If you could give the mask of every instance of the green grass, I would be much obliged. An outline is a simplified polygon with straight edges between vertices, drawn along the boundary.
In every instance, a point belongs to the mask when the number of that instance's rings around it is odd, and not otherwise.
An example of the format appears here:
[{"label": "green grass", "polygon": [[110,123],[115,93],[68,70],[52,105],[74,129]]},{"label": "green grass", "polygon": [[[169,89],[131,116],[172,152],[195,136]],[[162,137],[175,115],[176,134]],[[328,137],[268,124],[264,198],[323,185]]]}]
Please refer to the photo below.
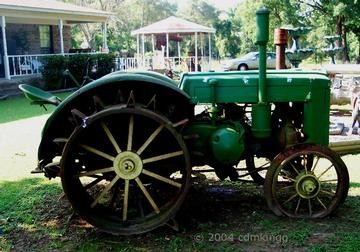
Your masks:
[{"label": "green grass", "polygon": [[[60,183],[38,178],[10,182],[8,181],[0,182],[0,251],[143,251],[242,251],[246,250],[259,251],[280,250],[319,251],[358,251],[360,244],[360,235],[356,228],[360,223],[360,195],[354,196],[349,196],[345,203],[339,210],[335,216],[317,220],[310,220],[292,219],[274,216],[268,208],[259,192],[262,188],[249,188],[245,185],[238,185],[236,199],[224,200],[215,199],[208,195],[190,197],[189,202],[185,202],[185,210],[180,211],[179,222],[181,230],[176,232],[167,227],[163,227],[146,234],[127,237],[118,237],[102,233],[88,225],[76,215],[71,220],[72,210],[66,199],[62,197],[62,189]],[[255,240],[246,240],[246,238],[257,236]],[[350,187],[356,189],[356,184]]]},{"label": "green grass", "polygon": [[[47,111],[43,108],[38,105],[31,105],[29,100],[22,95],[21,96],[13,97],[4,100],[0,100],[0,123],[4,123],[21,119],[29,118],[35,116],[43,115],[51,113],[56,107],[52,105],[46,105]],[[67,97],[71,92],[64,92],[56,94],[59,98],[63,99]]]}]

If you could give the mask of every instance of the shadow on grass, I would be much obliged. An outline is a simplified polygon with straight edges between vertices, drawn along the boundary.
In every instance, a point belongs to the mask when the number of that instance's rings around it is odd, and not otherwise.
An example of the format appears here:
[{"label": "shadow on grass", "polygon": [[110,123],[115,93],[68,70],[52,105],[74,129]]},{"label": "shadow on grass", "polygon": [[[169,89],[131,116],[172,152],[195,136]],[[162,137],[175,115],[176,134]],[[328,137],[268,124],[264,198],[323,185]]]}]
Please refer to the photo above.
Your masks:
[{"label": "shadow on grass", "polygon": [[[350,250],[360,246],[360,234],[353,228],[360,225],[360,199],[359,195],[348,197],[344,205],[338,210],[334,216],[317,220],[296,220],[287,218],[277,217],[269,210],[265,202],[261,187],[250,184],[232,183],[224,183],[213,185],[199,185],[193,186],[177,217],[180,228],[179,233],[166,226],[157,229],[146,234],[122,237],[105,234],[90,226],[76,215],[71,220],[72,212],[71,207],[63,196],[61,184],[44,179],[34,178],[11,182],[0,182],[0,230],[0,251],[47,251],[51,250],[68,251],[134,251],[160,251],[175,251],[180,250],[203,251],[264,250],[297,249],[321,251],[346,249]],[[359,190],[360,183],[350,184],[354,190]]]}]

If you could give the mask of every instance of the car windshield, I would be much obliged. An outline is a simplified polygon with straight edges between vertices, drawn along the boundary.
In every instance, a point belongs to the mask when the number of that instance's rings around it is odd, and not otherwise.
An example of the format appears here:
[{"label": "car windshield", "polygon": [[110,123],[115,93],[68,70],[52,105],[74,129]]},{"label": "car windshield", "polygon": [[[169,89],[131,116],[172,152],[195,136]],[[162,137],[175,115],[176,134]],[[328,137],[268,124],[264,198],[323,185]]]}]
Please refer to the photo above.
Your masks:
[{"label": "car windshield", "polygon": [[251,59],[257,55],[257,52],[251,52],[241,57],[240,59],[245,60],[247,60]]}]

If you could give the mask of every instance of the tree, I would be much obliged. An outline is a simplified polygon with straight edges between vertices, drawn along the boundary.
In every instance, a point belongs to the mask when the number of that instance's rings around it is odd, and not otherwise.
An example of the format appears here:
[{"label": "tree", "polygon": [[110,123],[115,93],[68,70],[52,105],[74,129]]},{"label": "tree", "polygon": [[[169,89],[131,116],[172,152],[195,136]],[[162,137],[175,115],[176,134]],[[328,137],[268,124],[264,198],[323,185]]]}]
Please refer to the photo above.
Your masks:
[{"label": "tree", "polygon": [[233,11],[228,14],[229,15],[228,19],[219,21],[213,26],[216,30],[215,36],[215,44],[218,50],[220,57],[234,57],[239,54],[241,41],[240,34],[241,27],[240,22],[236,18]]}]

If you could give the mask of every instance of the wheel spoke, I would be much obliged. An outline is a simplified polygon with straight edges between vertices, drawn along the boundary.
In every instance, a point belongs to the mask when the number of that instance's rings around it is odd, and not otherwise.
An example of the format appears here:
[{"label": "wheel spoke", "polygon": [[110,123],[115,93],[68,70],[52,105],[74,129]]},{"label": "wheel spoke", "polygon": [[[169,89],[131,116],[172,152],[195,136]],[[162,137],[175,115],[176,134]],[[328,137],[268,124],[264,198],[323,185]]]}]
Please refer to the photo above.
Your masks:
[{"label": "wheel spoke", "polygon": [[323,190],[321,190],[319,191],[329,196],[334,197],[335,195],[335,193]]},{"label": "wheel spoke", "polygon": [[119,176],[116,176],[104,189],[92,203],[90,207],[93,208],[96,206],[96,205],[105,195],[115,184],[120,178]]},{"label": "wheel spoke", "polygon": [[128,138],[127,149],[129,152],[132,148],[133,133],[134,123],[134,116],[132,115],[131,114],[129,123]]},{"label": "wheel spoke", "polygon": [[285,175],[279,175],[286,179],[291,180],[289,181],[295,182],[295,179],[292,178]]},{"label": "wheel spoke", "polygon": [[88,184],[83,187],[86,189],[86,190],[90,188],[98,183],[104,179],[103,177],[99,177],[101,178],[96,178],[95,180]]},{"label": "wheel spoke", "polygon": [[321,177],[326,173],[333,167],[334,167],[333,163],[332,165],[328,167],[325,171],[320,174],[317,178],[320,179],[320,177]]},{"label": "wheel spoke", "polygon": [[105,173],[109,172],[114,171],[114,168],[113,167],[109,167],[107,168],[99,169],[91,171],[83,172],[80,173],[75,175],[76,177],[80,177],[93,175],[101,173]]},{"label": "wheel spoke", "polygon": [[146,175],[154,178],[161,181],[176,187],[181,188],[182,185],[179,183],[167,178],[157,174],[144,169],[143,168],[142,173]]},{"label": "wheel spoke", "polygon": [[322,183],[332,182],[336,182],[339,180],[337,179],[332,179],[328,180],[324,180],[320,181]]},{"label": "wheel spoke", "polygon": [[183,151],[181,150],[182,151],[178,151],[165,154],[149,158],[143,160],[143,164],[149,163],[162,160],[178,156],[183,155]]},{"label": "wheel spoke", "polygon": [[135,177],[135,180],[143,193],[157,214],[161,213],[160,212],[160,210],[147,190],[139,178],[138,176],[136,179]]},{"label": "wheel spoke", "polygon": [[311,199],[308,199],[308,203],[309,213],[310,218],[312,215],[312,210]]},{"label": "wheel spoke", "polygon": [[145,142],[139,149],[137,152],[138,155],[142,155],[141,154],[146,148],[155,138],[161,131],[164,127],[164,125],[160,125],[149,137]]},{"label": "wheel spoke", "polygon": [[84,144],[80,144],[80,148],[81,147],[85,149],[90,152],[94,153],[95,154],[111,161],[114,161],[115,159],[116,158],[112,156],[99,150],[95,148]]},{"label": "wheel spoke", "polygon": [[316,159],[315,163],[310,171],[313,172],[314,172],[315,168],[316,168],[318,163],[320,159],[320,157],[318,156],[316,156],[317,160]]},{"label": "wheel spoke", "polygon": [[319,197],[316,197],[317,201],[322,205],[325,210],[327,210],[327,208],[324,203],[323,203]]},{"label": "wheel spoke", "polygon": [[104,122],[101,122],[101,125],[107,136],[115,149],[118,154],[119,152],[120,154],[121,150],[115,139],[113,135],[110,131],[109,129]]},{"label": "wheel spoke", "polygon": [[306,155],[303,156],[303,160],[304,162],[303,161],[304,165],[303,163],[305,173],[306,175],[308,171],[307,170],[307,163],[308,159]]},{"label": "wheel spoke", "polygon": [[284,190],[294,188],[294,185],[289,185],[291,186],[287,186],[279,188],[278,190]]},{"label": "wheel spoke", "polygon": [[125,182],[124,194],[123,207],[123,221],[126,221],[127,219],[128,204],[129,192],[129,180],[126,179]]},{"label": "wheel spoke", "polygon": [[294,214],[297,215],[298,213],[299,208],[300,206],[301,198],[300,196],[297,202],[296,208]]},{"label": "wheel spoke", "polygon": [[297,193],[296,193],[292,195],[289,199],[284,202],[284,204],[285,204],[296,198],[298,195]]},{"label": "wheel spoke", "polygon": [[290,164],[294,171],[298,174],[299,174],[299,172],[296,168],[292,162],[290,162]]}]

